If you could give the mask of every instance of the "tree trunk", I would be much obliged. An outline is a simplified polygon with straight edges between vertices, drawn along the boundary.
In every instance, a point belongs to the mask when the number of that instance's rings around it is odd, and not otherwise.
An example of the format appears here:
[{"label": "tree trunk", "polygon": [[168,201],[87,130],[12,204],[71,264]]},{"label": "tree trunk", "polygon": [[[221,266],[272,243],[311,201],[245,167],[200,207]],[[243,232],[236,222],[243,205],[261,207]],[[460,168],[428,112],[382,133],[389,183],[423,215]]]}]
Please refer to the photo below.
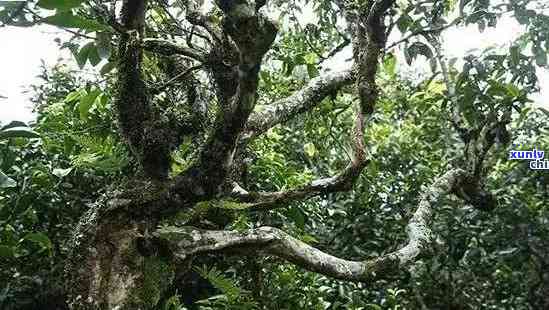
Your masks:
[{"label": "tree trunk", "polygon": [[[68,301],[70,309],[151,309],[157,306],[163,294],[169,287],[175,276],[175,270],[173,262],[159,244],[149,239],[149,232],[158,224],[149,220],[134,220],[125,212],[116,212],[110,213],[106,210],[120,204],[120,200],[114,199],[106,199],[93,205],[89,211],[82,217],[73,237],[71,247],[71,254],[66,267]],[[137,207],[130,204],[128,208]]]}]

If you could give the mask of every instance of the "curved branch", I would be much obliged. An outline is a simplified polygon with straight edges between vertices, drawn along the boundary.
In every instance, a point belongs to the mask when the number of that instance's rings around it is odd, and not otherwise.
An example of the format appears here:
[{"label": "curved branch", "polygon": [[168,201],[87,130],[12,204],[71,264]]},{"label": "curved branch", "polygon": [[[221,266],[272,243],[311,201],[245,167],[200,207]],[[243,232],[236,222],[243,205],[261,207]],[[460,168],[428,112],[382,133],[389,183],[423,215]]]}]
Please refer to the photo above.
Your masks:
[{"label": "curved branch", "polygon": [[342,87],[350,84],[356,79],[352,69],[342,71],[330,72],[310,80],[308,84],[301,89],[290,96],[277,101],[270,105],[265,107],[262,111],[252,113],[248,122],[244,139],[252,138],[265,132],[272,127],[276,125],[287,121],[301,113],[310,110],[318,104],[324,99]]},{"label": "curved branch", "polygon": [[248,208],[257,210],[273,208],[290,202],[296,200],[309,198],[319,194],[325,193],[346,191],[350,190],[363,169],[368,163],[366,158],[363,133],[364,129],[364,116],[360,106],[357,107],[352,148],[353,148],[353,156],[347,167],[337,175],[325,178],[321,178],[313,181],[303,187],[287,191],[275,192],[255,192],[249,193],[236,184],[232,193],[234,198],[247,203]]},{"label": "curved branch", "polygon": [[[351,163],[342,173],[337,176],[312,182],[311,184],[300,189],[285,192],[265,193],[255,193],[244,195],[238,193],[237,198],[256,201],[258,208],[275,205],[292,200],[307,198],[319,193],[339,191],[349,189],[366,164],[363,136],[364,116],[373,114],[378,98],[378,88],[375,80],[378,67],[379,56],[385,44],[383,17],[387,10],[394,4],[394,0],[382,0],[373,4],[367,8],[368,15],[357,11],[356,7],[342,2],[348,22],[351,26],[353,37],[353,52],[357,69],[356,85],[358,90],[360,102],[357,115],[355,139],[353,146],[355,155]],[[310,107],[328,93],[317,93],[319,89],[334,91],[333,88],[319,87],[318,85],[338,86],[346,82],[352,81],[353,73],[349,70],[348,74],[333,75],[331,81],[335,84],[323,84],[324,78],[319,78],[312,81],[310,86],[296,94],[297,99],[291,100],[286,99],[288,103],[275,105],[275,109],[278,113],[270,111],[258,113],[255,119],[260,119],[263,126],[255,125],[255,132],[263,132],[271,126],[288,118],[305,107]],[[309,100],[299,100],[305,94],[309,94]],[[252,128],[252,136],[254,132],[253,122],[247,126]],[[303,101],[305,105],[298,103]]]},{"label": "curved branch", "polygon": [[426,191],[418,207],[407,226],[408,243],[398,250],[370,260],[362,261],[351,261],[332,256],[301,241],[276,228],[264,227],[249,230],[245,232],[231,231],[218,231],[202,230],[191,227],[163,227],[155,232],[156,237],[166,240],[174,254],[180,258],[184,258],[190,255],[225,250],[237,250],[256,249],[265,254],[277,256],[306,269],[315,272],[331,277],[351,281],[367,281],[386,276],[397,271],[404,266],[414,261],[430,248],[431,238],[431,231],[430,226],[433,216],[434,206],[438,201],[454,191],[464,175],[464,171],[460,169],[454,169],[449,171],[435,181]]},{"label": "curved branch", "polygon": [[288,204],[291,201],[307,199],[317,195],[327,193],[347,191],[351,189],[354,182],[367,162],[364,161],[357,164],[350,164],[341,172],[335,176],[317,179],[304,186],[293,190],[274,192],[248,192],[236,185],[233,191],[233,197],[239,201],[247,203],[247,209],[256,210],[260,210],[271,209]]}]

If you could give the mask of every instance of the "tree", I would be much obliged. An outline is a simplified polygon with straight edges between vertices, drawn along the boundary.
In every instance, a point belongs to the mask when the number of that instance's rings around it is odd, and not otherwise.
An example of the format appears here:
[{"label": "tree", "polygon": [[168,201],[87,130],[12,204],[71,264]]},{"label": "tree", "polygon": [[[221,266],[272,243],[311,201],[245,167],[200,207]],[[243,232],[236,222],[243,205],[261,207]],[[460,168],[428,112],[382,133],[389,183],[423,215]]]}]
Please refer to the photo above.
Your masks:
[{"label": "tree", "polygon": [[[488,213],[497,206],[497,197],[489,190],[490,168],[512,141],[513,117],[521,114],[530,94],[536,89],[535,65],[546,66],[548,18],[541,8],[532,9],[526,0],[500,4],[487,1],[433,1],[403,3],[390,0],[368,1],[315,1],[316,11],[323,27],[309,26],[294,32],[266,17],[266,1],[217,1],[209,13],[203,13],[199,1],[174,2],[138,0],[122,2],[119,15],[115,14],[117,0],[109,6],[97,1],[43,1],[11,5],[2,12],[2,22],[21,25],[40,21],[68,29],[78,38],[94,39],[80,48],[72,42],[64,44],[74,52],[79,64],[98,64],[110,45],[117,47],[103,71],[116,68],[108,82],[116,86],[113,105],[120,134],[129,149],[130,157],[138,168],[126,181],[113,184],[81,217],[73,233],[65,268],[67,302],[72,309],[149,309],[158,307],[179,278],[188,273],[193,262],[208,261],[207,254],[216,253],[246,257],[260,254],[276,257],[313,272],[346,281],[370,283],[405,271],[406,266],[434,251],[431,228],[434,213],[444,204],[469,205]],[[310,199],[352,190],[363,172],[384,159],[376,158],[374,132],[367,127],[376,125],[376,109],[384,99],[380,89],[391,90],[389,85],[378,85],[382,73],[396,84],[395,57],[390,48],[404,44],[404,57],[410,63],[421,54],[429,59],[434,76],[417,87],[426,89],[424,101],[442,101],[435,119],[424,123],[439,127],[432,132],[449,140],[432,144],[441,148],[458,145],[451,158],[430,171],[437,172],[424,190],[416,189],[412,194],[422,192],[407,223],[407,243],[395,250],[367,259],[351,260],[334,256],[276,227],[266,226],[239,229],[233,225],[239,213],[259,214],[291,207],[294,202]],[[344,111],[353,107],[346,120],[350,152],[347,164],[331,176],[301,182],[290,189],[257,189],[249,179],[251,145],[275,127],[293,121],[339,96],[353,96],[358,100],[340,100]],[[447,28],[467,24],[494,26],[503,13],[511,13],[530,30],[504,55],[487,53],[480,59],[466,58],[460,72],[444,57],[439,35]],[[351,43],[354,65],[348,70],[319,73],[319,64],[342,50]],[[310,78],[300,89],[268,90],[286,83],[275,60],[279,60],[287,76],[302,65]],[[78,95],[80,116],[85,119],[101,91],[92,88]],[[191,152],[184,164],[174,165],[175,151],[185,145]],[[283,4],[282,11],[295,19],[300,4]],[[309,53],[296,57],[283,44],[300,46]],[[402,37],[388,45],[388,36],[398,30]],[[56,9],[56,14],[42,17],[42,9]],[[457,9],[460,13],[451,21],[446,21]],[[304,151],[314,155],[314,144]],[[521,52],[531,47],[532,57]]]}]

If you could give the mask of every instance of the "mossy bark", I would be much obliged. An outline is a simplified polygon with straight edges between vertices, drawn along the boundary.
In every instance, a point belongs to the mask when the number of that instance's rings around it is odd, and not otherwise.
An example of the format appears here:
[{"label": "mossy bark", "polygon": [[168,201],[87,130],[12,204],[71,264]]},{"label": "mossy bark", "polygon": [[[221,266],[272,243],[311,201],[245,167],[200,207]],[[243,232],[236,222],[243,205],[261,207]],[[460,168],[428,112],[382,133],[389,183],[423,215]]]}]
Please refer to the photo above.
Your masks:
[{"label": "mossy bark", "polygon": [[131,208],[142,208],[142,206],[132,204],[129,199],[105,198],[92,206],[88,212],[83,216],[75,231],[70,245],[71,251],[66,267],[66,289],[69,307],[75,309],[155,309],[174,278],[174,266],[170,256],[160,245],[151,240],[149,233],[158,223],[149,219],[133,219],[128,212]]}]

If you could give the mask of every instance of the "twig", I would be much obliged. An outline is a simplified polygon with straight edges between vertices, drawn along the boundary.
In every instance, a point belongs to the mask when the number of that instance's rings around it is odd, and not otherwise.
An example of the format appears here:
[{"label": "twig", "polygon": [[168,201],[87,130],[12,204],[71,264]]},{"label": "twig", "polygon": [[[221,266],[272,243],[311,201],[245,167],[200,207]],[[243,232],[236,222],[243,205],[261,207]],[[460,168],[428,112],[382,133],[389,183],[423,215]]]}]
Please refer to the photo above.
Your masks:
[{"label": "twig", "polygon": [[202,68],[204,66],[201,64],[189,68],[186,70],[178,74],[166,82],[162,85],[158,87],[154,90],[154,93],[157,94],[163,91],[167,88],[174,82],[180,78],[186,75],[195,70]]}]

